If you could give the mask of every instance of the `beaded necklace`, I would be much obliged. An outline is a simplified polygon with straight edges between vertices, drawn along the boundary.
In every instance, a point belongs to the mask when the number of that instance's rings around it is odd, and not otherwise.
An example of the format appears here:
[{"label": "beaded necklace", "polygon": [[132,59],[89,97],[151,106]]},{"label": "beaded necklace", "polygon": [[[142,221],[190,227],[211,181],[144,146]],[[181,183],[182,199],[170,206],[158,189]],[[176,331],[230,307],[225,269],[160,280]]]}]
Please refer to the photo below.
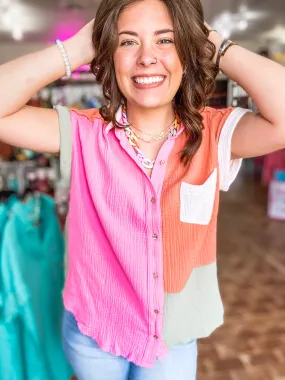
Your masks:
[{"label": "beaded necklace", "polygon": [[149,143],[154,141],[158,141],[162,139],[167,135],[167,139],[177,135],[178,131],[180,128],[180,120],[177,114],[175,115],[175,119],[171,125],[164,131],[156,137],[152,134],[150,140],[146,140],[138,136],[131,127],[127,120],[127,112],[125,107],[123,107],[122,114],[122,121],[124,126],[124,130],[130,144],[133,148],[141,162],[144,167],[148,169],[153,169],[155,161],[145,157],[143,153],[140,149],[138,139],[142,140]]}]

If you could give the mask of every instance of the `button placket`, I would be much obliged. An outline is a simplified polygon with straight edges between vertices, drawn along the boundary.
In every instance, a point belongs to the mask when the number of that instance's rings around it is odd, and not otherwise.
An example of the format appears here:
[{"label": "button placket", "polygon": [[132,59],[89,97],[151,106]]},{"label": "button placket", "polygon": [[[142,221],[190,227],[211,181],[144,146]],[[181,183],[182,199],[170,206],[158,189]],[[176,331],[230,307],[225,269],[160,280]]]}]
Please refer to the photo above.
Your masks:
[{"label": "button placket", "polygon": [[[151,222],[149,226],[151,238],[150,246],[152,247],[152,252],[150,252],[150,257],[151,263],[150,267],[152,270],[149,275],[153,277],[150,281],[154,281],[151,286],[153,290],[152,303],[152,308],[150,309],[152,322],[152,333],[150,336],[159,343],[161,339],[162,331],[161,323],[163,319],[163,296],[163,274],[162,255],[161,220],[160,216],[161,210],[159,206],[160,198],[161,195],[168,157],[174,145],[174,138],[166,142],[159,154],[157,161],[157,165],[154,169],[151,182],[153,187],[149,200],[153,207],[149,209],[151,213]],[[158,206],[154,207],[156,203]]]},{"label": "button placket", "polygon": [[151,218],[151,222],[149,226],[152,230],[150,238],[151,238],[152,244],[150,244],[152,250],[150,253],[150,258],[152,271],[151,273],[153,284],[152,283],[153,292],[151,310],[150,308],[152,323],[152,338],[159,342],[160,338],[160,331],[161,329],[159,325],[161,318],[159,317],[161,305],[160,302],[161,285],[159,280],[161,263],[160,262],[161,259],[160,254],[161,247],[160,246],[161,241],[160,236],[161,233],[160,228],[160,216],[157,214],[161,212],[160,207],[155,207],[159,202],[157,192],[160,193],[161,183],[160,183],[162,178],[157,171],[158,178],[153,178],[151,192],[149,200],[149,210]]},{"label": "button placket", "polygon": [[[154,272],[153,275],[153,279],[156,280],[157,280],[159,276],[158,277],[158,273]],[[154,309],[154,313],[156,317],[158,316],[159,312],[159,310],[158,309]],[[160,338],[156,335],[154,335],[154,339],[157,340]]]}]

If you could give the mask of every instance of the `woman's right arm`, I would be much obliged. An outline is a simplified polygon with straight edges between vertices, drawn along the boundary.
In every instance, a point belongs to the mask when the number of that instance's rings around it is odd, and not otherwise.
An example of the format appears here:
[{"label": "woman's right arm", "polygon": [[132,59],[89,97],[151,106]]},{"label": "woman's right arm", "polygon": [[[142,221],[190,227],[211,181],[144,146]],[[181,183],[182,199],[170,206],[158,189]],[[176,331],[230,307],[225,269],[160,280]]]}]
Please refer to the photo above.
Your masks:
[{"label": "woman's right arm", "polygon": [[[65,75],[65,67],[64,62],[58,47],[55,45],[38,52],[24,56],[0,66],[0,140],[14,146],[20,147],[46,153],[58,153],[60,145],[60,138],[58,116],[56,110],[33,107],[26,106],[27,102],[42,88]],[[70,62],[71,68],[73,70],[85,64],[89,64],[94,55],[91,40],[92,34],[93,20],[77,34],[63,43]]]}]

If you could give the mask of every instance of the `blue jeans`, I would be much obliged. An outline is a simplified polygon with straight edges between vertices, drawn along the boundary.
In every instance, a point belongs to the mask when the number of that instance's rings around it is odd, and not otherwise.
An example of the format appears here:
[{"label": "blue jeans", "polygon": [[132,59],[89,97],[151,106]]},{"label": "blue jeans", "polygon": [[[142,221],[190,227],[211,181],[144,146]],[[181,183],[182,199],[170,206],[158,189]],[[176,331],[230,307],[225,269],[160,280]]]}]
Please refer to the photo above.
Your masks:
[{"label": "blue jeans", "polygon": [[71,365],[78,380],[195,380],[197,367],[197,340],[192,341],[185,345],[178,345],[173,347],[169,352],[168,356],[162,360],[156,360],[153,369],[140,367],[122,357],[118,357],[101,350],[93,339],[82,334],[79,330],[75,319],[72,313],[65,311],[63,319],[63,345],[68,360]]}]

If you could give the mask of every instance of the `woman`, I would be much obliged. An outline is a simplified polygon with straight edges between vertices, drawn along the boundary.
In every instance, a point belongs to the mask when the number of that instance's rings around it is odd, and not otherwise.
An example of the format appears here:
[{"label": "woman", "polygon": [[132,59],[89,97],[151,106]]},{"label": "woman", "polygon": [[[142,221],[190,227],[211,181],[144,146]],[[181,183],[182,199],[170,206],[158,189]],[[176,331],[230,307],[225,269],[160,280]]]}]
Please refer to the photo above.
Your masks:
[{"label": "woman", "polygon": [[[210,30],[204,22],[200,0],[106,0],[100,5],[96,18],[76,35],[63,43],[3,65],[0,69],[0,139],[13,145],[43,152],[60,153],[63,174],[67,179],[71,174],[68,226],[69,269],[64,294],[65,312],[63,326],[63,339],[67,356],[79,380],[189,380],[196,378],[197,339],[207,336],[223,322],[223,310],[218,288],[216,270],[216,232],[219,190],[227,190],[237,174],[242,158],[262,155],[285,146],[284,106],[285,92],[285,69],[277,64],[222,39],[218,32]],[[35,109],[24,105],[41,88],[78,67],[91,62],[91,67],[102,85],[107,105],[99,110],[77,111],[59,107],[55,110]],[[242,86],[257,104],[260,114],[256,115],[241,109],[215,110],[204,106],[213,90],[218,68]]]}]

